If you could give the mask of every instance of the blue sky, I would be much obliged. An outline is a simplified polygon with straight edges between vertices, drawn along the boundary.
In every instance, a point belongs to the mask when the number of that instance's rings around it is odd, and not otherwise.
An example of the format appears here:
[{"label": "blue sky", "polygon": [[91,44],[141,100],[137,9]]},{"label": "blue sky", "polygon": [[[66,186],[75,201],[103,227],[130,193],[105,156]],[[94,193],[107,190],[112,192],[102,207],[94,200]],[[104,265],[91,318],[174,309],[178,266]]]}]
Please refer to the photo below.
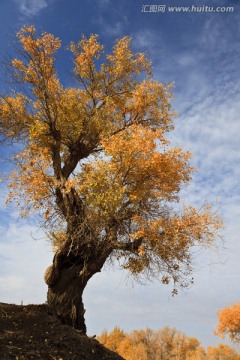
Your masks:
[{"label": "blue sky", "polygon": [[[217,322],[216,311],[220,308],[238,301],[240,297],[239,283],[240,265],[239,257],[240,251],[240,186],[240,117],[240,3],[236,0],[155,0],[146,0],[0,0],[0,57],[11,54],[16,32],[23,24],[33,24],[41,31],[51,32],[62,39],[63,46],[67,46],[71,40],[76,41],[84,34],[98,33],[106,49],[110,49],[116,38],[126,35],[132,36],[134,50],[146,51],[153,62],[154,77],[163,82],[175,82],[174,108],[178,113],[175,130],[170,136],[173,143],[193,152],[193,164],[199,168],[189,188],[182,193],[183,202],[199,206],[206,200],[219,206],[225,222],[224,238],[226,242],[220,252],[204,252],[194,259],[195,285],[186,292],[171,298],[171,288],[157,283],[141,286],[132,284],[124,273],[107,269],[92,279],[84,295],[88,330],[89,334],[98,334],[105,328],[111,330],[116,324],[127,331],[147,326],[156,329],[169,325],[198,338],[203,346],[214,345],[223,341],[212,335]],[[5,208],[4,201],[6,190],[2,184],[0,203],[0,258],[2,266],[0,272],[0,301],[18,303],[41,303],[45,301],[47,289],[43,281],[43,271],[51,263],[52,257],[49,245],[33,219],[20,220],[16,208]],[[195,12],[180,13],[168,11],[168,6],[204,6],[215,7],[234,7],[234,12]],[[71,55],[61,50],[57,63],[61,80],[66,86],[72,83],[68,73],[71,68]],[[166,5],[166,11],[157,13],[141,12],[143,5]],[[10,86],[4,82],[4,73],[1,68],[0,73],[0,92],[7,92]],[[1,155],[5,155],[6,149],[1,148]],[[1,161],[2,170],[7,166]]]}]

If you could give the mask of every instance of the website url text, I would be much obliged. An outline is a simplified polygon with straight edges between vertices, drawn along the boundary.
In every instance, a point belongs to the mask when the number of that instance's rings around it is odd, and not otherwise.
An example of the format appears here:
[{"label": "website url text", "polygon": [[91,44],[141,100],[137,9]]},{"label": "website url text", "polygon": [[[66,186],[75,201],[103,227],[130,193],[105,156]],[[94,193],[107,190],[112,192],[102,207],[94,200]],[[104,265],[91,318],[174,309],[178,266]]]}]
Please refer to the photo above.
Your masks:
[{"label": "website url text", "polygon": [[142,5],[142,9],[141,12],[148,13],[163,13],[167,12],[184,13],[215,13],[231,13],[235,11],[235,7],[230,7],[218,6],[218,7],[202,5],[203,6],[194,6],[196,5],[188,6],[176,6],[156,5]]}]

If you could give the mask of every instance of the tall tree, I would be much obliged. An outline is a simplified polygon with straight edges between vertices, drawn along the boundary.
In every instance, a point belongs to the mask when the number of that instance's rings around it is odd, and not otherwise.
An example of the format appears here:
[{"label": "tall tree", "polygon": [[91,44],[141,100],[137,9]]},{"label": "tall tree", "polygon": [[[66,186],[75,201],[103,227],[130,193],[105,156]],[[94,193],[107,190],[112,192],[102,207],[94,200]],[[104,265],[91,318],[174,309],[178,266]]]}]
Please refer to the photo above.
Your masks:
[{"label": "tall tree", "polygon": [[219,322],[218,325],[217,330],[214,334],[224,337],[229,334],[230,340],[237,342],[240,342],[240,302],[239,302],[235,304],[234,304],[229,307],[226,307],[222,309],[218,312],[218,318]]},{"label": "tall tree", "polygon": [[70,47],[73,57],[76,86],[64,88],[61,84],[55,68],[55,55],[60,46],[60,40],[47,32],[37,36],[35,27],[22,27],[17,36],[21,45],[18,58],[11,61],[11,77],[22,86],[22,90],[2,97],[0,103],[0,128],[2,140],[19,142],[14,159],[17,166],[9,178],[10,200],[16,200],[21,209],[22,215],[27,215],[36,210],[43,216],[47,233],[53,244],[54,253],[53,264],[46,270],[45,280],[48,285],[48,303],[64,322],[86,332],[82,295],[85,287],[91,277],[101,270],[107,259],[118,259],[121,266],[137,278],[141,276],[161,278],[164,285],[172,280],[176,286],[187,286],[191,279],[191,248],[196,245],[207,246],[212,244],[222,223],[208,205],[199,211],[192,207],[185,207],[179,215],[174,209],[174,203],[178,202],[180,189],[190,181],[193,168],[189,165],[190,153],[178,148],[170,147],[165,135],[173,128],[173,113],[171,109],[171,85],[163,85],[152,78],[150,62],[143,53],[132,53],[130,37],[123,37],[115,43],[112,53],[106,56],[102,62],[100,58],[104,56],[104,50],[96,35],[91,35],[88,39],[84,37],[76,44],[71,43]]}]

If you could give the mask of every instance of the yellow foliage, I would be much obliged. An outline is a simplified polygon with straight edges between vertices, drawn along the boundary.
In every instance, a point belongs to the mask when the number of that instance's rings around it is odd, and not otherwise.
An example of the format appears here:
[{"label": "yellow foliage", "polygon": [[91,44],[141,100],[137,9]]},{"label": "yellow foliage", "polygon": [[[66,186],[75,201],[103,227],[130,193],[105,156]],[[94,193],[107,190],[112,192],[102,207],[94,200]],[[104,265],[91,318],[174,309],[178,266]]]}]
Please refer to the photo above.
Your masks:
[{"label": "yellow foliage", "polygon": [[[92,243],[89,248],[107,249],[106,254],[124,258],[122,266],[133,274],[157,277],[161,274],[163,284],[172,281],[186,287],[185,278],[191,274],[190,247],[196,245],[208,246],[212,244],[222,226],[222,222],[209,206],[199,210],[187,206],[181,214],[173,211],[174,203],[178,202],[181,188],[189,183],[193,169],[190,163],[191,154],[178,147],[172,148],[165,134],[173,129],[173,119],[175,115],[171,107],[173,84],[163,84],[153,79],[151,73],[151,64],[145,53],[134,53],[131,47],[131,39],[127,37],[117,40],[110,54],[105,54],[97,35],[82,38],[77,44],[69,44],[74,57],[74,71],[78,86],[65,88],[61,84],[55,68],[56,54],[61,45],[60,40],[47,32],[38,35],[34,26],[25,27],[17,33],[23,56],[12,60],[12,76],[28,88],[29,96],[17,92],[0,99],[0,135],[7,140],[20,141],[21,148],[14,158],[17,167],[9,177],[10,199],[16,200],[24,216],[33,210],[40,210],[50,234],[55,250],[65,244],[71,247],[66,252],[77,249],[85,236]],[[139,348],[139,354],[144,350]]]},{"label": "yellow foliage", "polygon": [[207,359],[210,360],[217,360],[221,359],[226,360],[238,360],[240,359],[240,355],[237,354],[232,348],[227,345],[221,344],[219,344],[217,348],[209,346],[207,349]]},{"label": "yellow foliage", "polygon": [[[129,334],[120,331],[122,336],[119,336],[120,329],[116,328],[111,332],[104,331],[98,338],[101,343],[108,348],[117,352],[126,360],[134,360],[138,359],[145,360],[154,360],[159,359],[166,360],[170,359],[183,360],[206,360],[205,353],[201,347],[199,341],[195,338],[189,337],[183,333],[168,327],[166,327],[160,330],[154,331],[149,328],[142,330],[134,330]],[[201,353],[205,357],[200,357]],[[112,342],[113,338],[115,342]]]},{"label": "yellow foliage", "polygon": [[171,359],[180,360],[239,360],[240,356],[232,348],[227,345],[220,344],[216,347],[209,346],[206,350],[200,346],[200,342],[196,338],[188,336],[178,330],[166,327],[160,330],[154,331],[148,328],[144,330],[134,330],[129,334],[124,332],[117,327],[113,331],[109,333],[105,330],[97,339],[106,347],[118,353],[126,360],[134,360],[138,359],[145,360],[167,360]]},{"label": "yellow foliage", "polygon": [[219,335],[224,338],[226,336],[224,335],[229,335],[230,339],[237,342],[240,342],[240,302],[237,303],[232,305],[232,306],[224,308],[218,312],[218,317],[219,323],[217,329],[216,333],[214,334]]}]

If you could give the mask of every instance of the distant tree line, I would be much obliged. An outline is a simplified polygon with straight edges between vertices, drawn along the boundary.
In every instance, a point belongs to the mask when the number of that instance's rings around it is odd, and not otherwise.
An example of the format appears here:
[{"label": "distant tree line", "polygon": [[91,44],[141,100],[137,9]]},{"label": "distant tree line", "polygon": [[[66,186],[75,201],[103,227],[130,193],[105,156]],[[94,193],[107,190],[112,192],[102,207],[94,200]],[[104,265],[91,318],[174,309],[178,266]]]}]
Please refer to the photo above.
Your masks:
[{"label": "distant tree line", "polygon": [[206,350],[201,346],[199,340],[194,337],[190,337],[174,328],[166,327],[162,329],[155,331],[149,328],[142,330],[133,330],[130,334],[126,333],[117,326],[113,331],[109,332],[105,329],[98,338],[98,339],[103,345],[111,350],[116,352],[122,356],[125,360],[207,360],[240,360],[240,356],[234,349],[227,345],[219,344],[218,347],[209,346]]}]

